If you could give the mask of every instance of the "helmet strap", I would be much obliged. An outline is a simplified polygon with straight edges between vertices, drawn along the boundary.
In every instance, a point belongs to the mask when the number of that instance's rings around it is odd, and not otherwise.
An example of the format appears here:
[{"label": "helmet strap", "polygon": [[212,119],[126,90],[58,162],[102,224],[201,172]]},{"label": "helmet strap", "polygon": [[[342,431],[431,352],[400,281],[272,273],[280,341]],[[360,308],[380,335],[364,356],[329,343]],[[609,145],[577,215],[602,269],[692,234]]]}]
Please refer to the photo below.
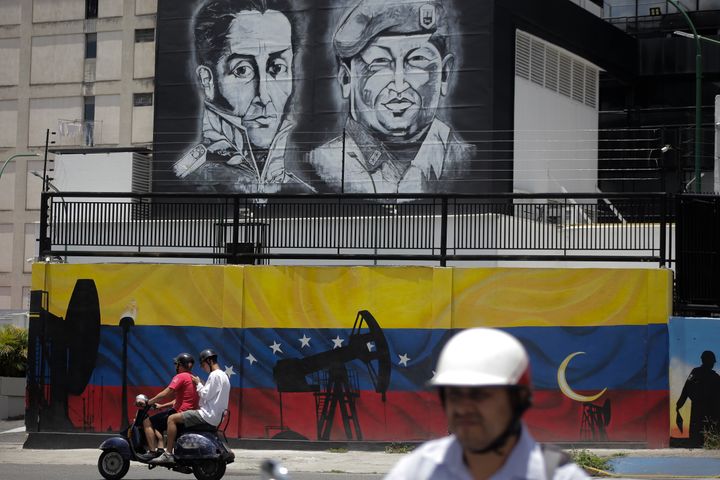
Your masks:
[{"label": "helmet strap", "polygon": [[499,455],[501,455],[501,448],[504,447],[508,440],[512,437],[519,436],[521,429],[521,424],[520,420],[521,416],[516,413],[511,419],[507,427],[491,444],[484,448],[480,449],[471,450],[472,453],[477,454],[482,454],[494,451]]}]

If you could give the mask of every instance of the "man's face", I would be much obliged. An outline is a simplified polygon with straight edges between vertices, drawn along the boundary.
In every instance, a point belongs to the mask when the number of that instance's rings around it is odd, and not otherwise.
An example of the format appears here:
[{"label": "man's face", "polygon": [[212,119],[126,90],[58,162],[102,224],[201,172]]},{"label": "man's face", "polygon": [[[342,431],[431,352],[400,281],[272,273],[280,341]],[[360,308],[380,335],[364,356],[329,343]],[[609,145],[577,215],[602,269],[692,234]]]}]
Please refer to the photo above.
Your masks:
[{"label": "man's face", "polygon": [[498,387],[475,388],[465,387],[445,387],[445,411],[447,418],[449,431],[455,434],[458,440],[465,450],[480,450],[487,447],[504,432],[512,418],[513,411],[509,394],[506,388]]},{"label": "man's face", "polygon": [[286,16],[279,11],[269,10],[263,13],[256,11],[246,11],[239,13],[231,23],[226,41],[227,51],[220,57],[214,73],[217,79],[218,95],[224,99],[231,109],[230,113],[242,119],[242,124],[247,130],[250,141],[254,146],[261,148],[269,147],[280,125],[284,109],[292,90],[292,63],[293,57],[291,37],[291,26]]},{"label": "man's face", "polygon": [[443,89],[443,68],[449,68],[451,56],[443,58],[437,48],[431,43],[429,34],[402,36],[379,36],[351,60],[351,90],[354,118],[362,124],[392,139],[407,139],[420,132],[431,123],[435,115]]}]

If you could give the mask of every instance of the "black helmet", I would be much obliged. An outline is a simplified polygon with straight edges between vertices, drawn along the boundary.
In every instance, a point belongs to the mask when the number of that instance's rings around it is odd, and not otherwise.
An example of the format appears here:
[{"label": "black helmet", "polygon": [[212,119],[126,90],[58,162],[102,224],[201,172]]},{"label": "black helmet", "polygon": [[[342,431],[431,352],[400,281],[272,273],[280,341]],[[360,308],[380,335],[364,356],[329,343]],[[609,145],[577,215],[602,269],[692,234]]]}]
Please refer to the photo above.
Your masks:
[{"label": "black helmet", "polygon": [[183,352],[177,355],[173,360],[175,364],[179,364],[188,369],[191,369],[194,363],[194,357],[188,353]]},{"label": "black helmet", "polygon": [[212,349],[206,349],[201,352],[199,356],[200,359],[200,363],[203,364],[206,360],[211,359],[209,358],[216,359],[217,357],[217,353]]}]

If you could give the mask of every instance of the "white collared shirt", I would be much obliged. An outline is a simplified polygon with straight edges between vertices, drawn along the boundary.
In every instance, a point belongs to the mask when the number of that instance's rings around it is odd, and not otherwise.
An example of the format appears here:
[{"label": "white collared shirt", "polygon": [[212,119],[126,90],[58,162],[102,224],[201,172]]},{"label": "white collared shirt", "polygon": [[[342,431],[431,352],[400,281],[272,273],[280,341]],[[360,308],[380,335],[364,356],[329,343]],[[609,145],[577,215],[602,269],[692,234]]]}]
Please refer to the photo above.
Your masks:
[{"label": "white collared shirt", "polygon": [[[473,480],[472,474],[464,463],[462,447],[453,434],[443,438],[426,442],[411,453],[401,459],[385,477],[385,480]],[[546,479],[545,463],[543,454],[540,446],[523,425],[520,437],[517,443],[501,468],[491,476],[489,480],[585,480],[590,478],[583,470],[573,463],[566,464],[557,468],[552,479]]]}]

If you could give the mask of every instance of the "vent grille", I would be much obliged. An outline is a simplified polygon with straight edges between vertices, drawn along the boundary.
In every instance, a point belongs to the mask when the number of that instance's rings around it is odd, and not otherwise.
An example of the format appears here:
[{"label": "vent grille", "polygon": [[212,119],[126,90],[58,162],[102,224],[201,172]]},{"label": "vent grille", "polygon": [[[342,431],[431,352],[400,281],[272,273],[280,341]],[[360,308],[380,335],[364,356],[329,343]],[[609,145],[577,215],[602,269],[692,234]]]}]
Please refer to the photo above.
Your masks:
[{"label": "vent grille", "polygon": [[151,181],[152,181],[150,160],[148,155],[137,153],[133,153],[132,177],[131,182],[132,182],[131,189],[133,193],[150,193],[151,189]]},{"label": "vent grille", "polygon": [[527,33],[517,30],[516,34],[515,57],[515,75],[552,91],[573,99],[595,109],[597,104],[599,69],[593,65],[566,54],[563,50]]}]

